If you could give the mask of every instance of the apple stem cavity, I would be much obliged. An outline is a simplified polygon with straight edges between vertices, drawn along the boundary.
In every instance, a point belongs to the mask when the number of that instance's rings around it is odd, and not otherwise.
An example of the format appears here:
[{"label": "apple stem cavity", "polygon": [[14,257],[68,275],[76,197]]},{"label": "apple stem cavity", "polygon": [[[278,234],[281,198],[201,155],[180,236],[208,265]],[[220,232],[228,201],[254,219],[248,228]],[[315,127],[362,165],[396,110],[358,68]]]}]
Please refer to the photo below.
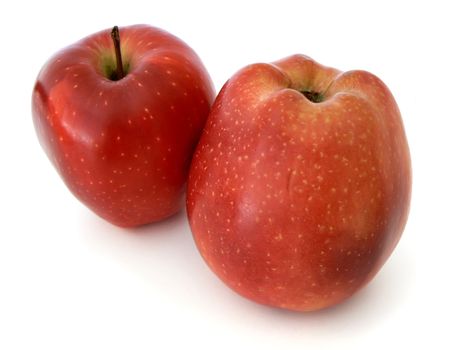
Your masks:
[{"label": "apple stem cavity", "polygon": [[118,26],[114,26],[111,32],[111,35],[113,42],[115,50],[116,62],[116,70],[112,80],[118,80],[122,79],[125,75],[124,73],[122,57],[120,43],[120,38]]},{"label": "apple stem cavity", "polygon": [[325,94],[314,91],[300,91],[308,100],[314,103],[319,103],[324,101],[324,95]]}]

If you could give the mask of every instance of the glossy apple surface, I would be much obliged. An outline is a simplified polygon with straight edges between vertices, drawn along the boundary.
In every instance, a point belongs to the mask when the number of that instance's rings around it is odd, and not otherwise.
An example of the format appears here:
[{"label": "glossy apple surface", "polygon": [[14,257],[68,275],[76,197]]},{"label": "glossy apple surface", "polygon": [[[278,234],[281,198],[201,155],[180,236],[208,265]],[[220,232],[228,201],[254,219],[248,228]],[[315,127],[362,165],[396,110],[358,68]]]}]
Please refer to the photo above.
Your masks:
[{"label": "glossy apple surface", "polygon": [[323,66],[304,56],[296,55],[271,64],[254,64],[239,71],[225,85],[216,99],[194,156],[189,177],[187,203],[190,224],[197,246],[208,265],[227,285],[242,295],[257,302],[291,310],[308,311],[329,307],[346,299],[372,279],[390,255],[399,240],[407,219],[411,190],[411,172],[409,150],[399,110],[388,88],[375,75],[362,71],[343,72]]},{"label": "glossy apple surface", "polygon": [[181,208],[188,170],[194,148],[198,140],[214,97],[214,90],[209,76],[202,63],[194,51],[178,38],[162,30],[144,25],[120,28],[121,49],[125,74],[122,79],[116,80],[116,55],[110,29],[92,35],[60,51],[48,61],[40,72],[34,87],[32,103],[33,119],[39,139],[48,156],[71,191],[79,200],[103,218],[119,226],[137,226],[162,219],[175,213]]}]

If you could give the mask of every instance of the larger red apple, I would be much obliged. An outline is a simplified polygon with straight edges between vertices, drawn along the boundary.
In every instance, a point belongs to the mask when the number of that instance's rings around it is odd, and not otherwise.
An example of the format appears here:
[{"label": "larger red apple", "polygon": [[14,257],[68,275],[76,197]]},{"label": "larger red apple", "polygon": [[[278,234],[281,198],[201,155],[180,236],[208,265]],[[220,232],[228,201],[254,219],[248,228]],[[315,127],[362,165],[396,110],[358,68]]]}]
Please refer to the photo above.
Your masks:
[{"label": "larger red apple", "polygon": [[193,160],[189,179],[187,204],[190,223],[197,246],[209,266],[226,284],[239,293],[257,302],[293,310],[306,311],[331,306],[349,297],[372,279],[394,249],[400,237],[407,218],[411,191],[411,173],[409,151],[398,107],[387,87],[374,75],[361,71],[340,72],[320,65],[305,56],[294,56],[271,64],[255,64],[242,69],[226,83],[215,102]]},{"label": "larger red apple", "polygon": [[96,213],[114,224],[122,226],[135,226],[159,220],[172,214],[179,210],[193,150],[198,140],[214,96],[213,86],[209,76],[195,52],[179,39],[162,30],[144,25],[121,28],[121,52],[118,30],[114,28],[114,43],[110,29],[92,35],[60,51],[48,61],[39,74],[33,93],[33,119],[40,141],[48,156],[73,194]]}]

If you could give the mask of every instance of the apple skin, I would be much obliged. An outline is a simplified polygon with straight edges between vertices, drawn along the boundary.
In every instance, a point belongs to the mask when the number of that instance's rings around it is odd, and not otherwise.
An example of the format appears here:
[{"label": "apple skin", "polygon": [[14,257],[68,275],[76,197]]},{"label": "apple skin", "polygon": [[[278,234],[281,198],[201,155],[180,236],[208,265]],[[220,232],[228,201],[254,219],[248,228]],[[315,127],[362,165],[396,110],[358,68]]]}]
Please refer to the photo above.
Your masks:
[{"label": "apple skin", "polygon": [[[388,258],[400,238],[407,219],[411,192],[411,170],[409,150],[399,110],[388,88],[375,75],[362,71],[341,72],[321,65],[306,56],[295,55],[271,64],[253,64],[239,71],[225,85],[216,99],[192,161],[187,190],[187,208],[190,224],[197,247],[210,268],[233,290],[256,302],[296,311],[313,311],[334,305],[349,297],[370,281]],[[318,92],[324,100],[314,104],[299,91]]]},{"label": "apple skin", "polygon": [[60,51],[47,62],[40,72],[34,87],[32,101],[33,120],[41,144],[71,192],[82,202],[101,217],[118,226],[132,227],[160,220],[177,212],[183,206],[183,198],[191,157],[204,125],[215,95],[212,82],[202,63],[194,51],[178,38],[160,29],[144,25],[121,27],[120,33],[123,63],[128,71],[123,79],[112,81],[110,71],[115,70],[115,51],[109,29],[92,35]]}]

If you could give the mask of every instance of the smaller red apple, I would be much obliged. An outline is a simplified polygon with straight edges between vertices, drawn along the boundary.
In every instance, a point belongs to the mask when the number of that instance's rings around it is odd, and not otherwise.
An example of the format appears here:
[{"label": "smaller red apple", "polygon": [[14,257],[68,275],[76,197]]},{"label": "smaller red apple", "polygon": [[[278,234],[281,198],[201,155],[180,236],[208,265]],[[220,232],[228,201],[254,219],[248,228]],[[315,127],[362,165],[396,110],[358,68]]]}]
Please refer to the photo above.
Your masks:
[{"label": "smaller red apple", "polygon": [[141,225],[162,219],[177,212],[181,206],[191,156],[207,117],[214,95],[213,85],[202,63],[194,51],[178,38],[160,29],[144,25],[121,28],[121,46],[118,29],[103,31],[90,36],[60,51],[48,61],[40,72],[33,90],[32,109],[33,119],[40,142],[49,157],[68,187],[75,196],[97,214],[114,224],[127,227]]},{"label": "smaller red apple", "polygon": [[407,219],[411,189],[411,173],[409,151],[398,107],[387,87],[374,75],[361,71],[342,72],[322,66],[307,57],[298,55],[270,64],[254,64],[239,71],[225,85],[215,101],[193,159],[189,178],[187,204],[189,220],[197,246],[211,269],[229,286],[240,294],[257,302],[297,311],[309,311],[331,306],[348,298],[371,280],[387,259],[398,242]]}]

